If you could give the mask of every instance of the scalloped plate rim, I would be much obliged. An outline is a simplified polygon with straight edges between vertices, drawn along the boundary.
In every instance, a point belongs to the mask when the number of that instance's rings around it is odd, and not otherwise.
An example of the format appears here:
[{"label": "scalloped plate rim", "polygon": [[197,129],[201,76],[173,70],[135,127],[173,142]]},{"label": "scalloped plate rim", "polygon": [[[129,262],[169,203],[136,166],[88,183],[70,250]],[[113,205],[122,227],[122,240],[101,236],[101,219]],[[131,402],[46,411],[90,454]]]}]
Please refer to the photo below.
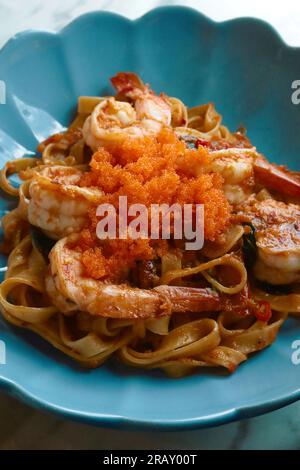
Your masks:
[{"label": "scalloped plate rim", "polygon": [[283,395],[276,399],[246,407],[234,408],[218,413],[210,415],[184,419],[165,419],[161,420],[155,419],[147,420],[123,415],[86,412],[60,406],[40,398],[30,392],[14,381],[0,376],[0,390],[30,406],[36,409],[75,421],[98,426],[136,430],[143,429],[152,431],[156,430],[167,431],[174,431],[200,429],[205,428],[228,424],[232,422],[246,419],[266,414],[289,405],[300,400],[300,388],[291,394]]},{"label": "scalloped plate rim", "polygon": [[176,6],[167,5],[154,8],[142,15],[134,19],[130,19],[124,15],[110,11],[94,10],[84,13],[75,18],[57,31],[55,31],[50,28],[30,28],[17,32],[4,43],[0,49],[0,54],[13,46],[15,42],[23,39],[24,37],[39,34],[53,36],[62,36],[66,34],[78,23],[85,19],[95,16],[110,17],[114,17],[126,22],[129,24],[134,24],[149,18],[156,13],[164,13],[172,10],[185,11],[195,15],[215,26],[228,26],[244,22],[249,24],[253,22],[270,31],[274,38],[288,49],[293,50],[300,50],[300,46],[293,46],[287,43],[278,30],[269,22],[260,18],[248,16],[243,16],[225,20],[215,20],[192,7],[178,5]]}]

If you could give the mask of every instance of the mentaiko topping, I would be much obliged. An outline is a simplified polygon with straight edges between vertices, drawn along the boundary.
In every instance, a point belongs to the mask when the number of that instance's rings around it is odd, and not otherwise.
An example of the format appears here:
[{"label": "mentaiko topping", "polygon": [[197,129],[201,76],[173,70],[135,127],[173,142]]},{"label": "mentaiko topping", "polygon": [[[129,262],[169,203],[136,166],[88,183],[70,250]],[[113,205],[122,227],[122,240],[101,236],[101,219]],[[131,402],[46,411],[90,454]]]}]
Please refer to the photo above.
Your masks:
[{"label": "mentaiko topping", "polygon": [[[150,209],[151,204],[166,204],[171,205],[178,202],[181,206],[185,204],[204,204],[204,237],[208,240],[214,240],[227,226],[230,216],[230,207],[222,189],[223,178],[215,173],[208,173],[207,167],[209,156],[207,150],[201,146],[196,150],[187,148],[184,142],[180,141],[173,131],[164,128],[157,136],[147,136],[139,138],[130,138],[125,141],[114,143],[109,150],[101,148],[94,154],[90,163],[91,170],[83,174],[78,185],[85,187],[94,187],[101,188],[105,194],[101,199],[101,203],[111,203],[118,209],[119,196],[127,196],[128,204],[143,204]],[[148,240],[106,240],[104,244],[99,242],[95,236],[98,220],[95,206],[89,210],[89,221],[87,226],[81,234],[79,245],[82,250],[82,260],[87,275],[97,279],[104,277],[113,277],[126,266],[130,267],[134,261],[154,259],[160,253],[166,251],[167,245],[164,240],[154,241]]]}]

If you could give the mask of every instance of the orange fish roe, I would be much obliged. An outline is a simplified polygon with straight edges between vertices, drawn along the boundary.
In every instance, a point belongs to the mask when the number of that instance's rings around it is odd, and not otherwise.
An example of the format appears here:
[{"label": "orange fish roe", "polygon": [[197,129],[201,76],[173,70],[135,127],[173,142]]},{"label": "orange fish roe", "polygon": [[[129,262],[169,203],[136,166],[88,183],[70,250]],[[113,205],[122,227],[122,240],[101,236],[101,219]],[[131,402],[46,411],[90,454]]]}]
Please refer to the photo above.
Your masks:
[{"label": "orange fish roe", "polygon": [[139,239],[135,240],[128,239],[124,240],[117,239],[115,240],[109,240],[101,247],[95,246],[83,249],[81,260],[87,274],[94,279],[99,279],[104,277],[108,277],[112,280],[124,280],[128,278],[128,269],[133,266],[136,260],[152,260],[156,254],[156,250],[150,246],[148,240]]},{"label": "orange fish roe", "polygon": [[[83,187],[97,187],[102,189],[105,193],[100,203],[111,203],[118,209],[119,196],[127,196],[128,204],[140,203],[150,208],[151,204],[204,204],[204,238],[213,241],[224,229],[229,222],[230,214],[230,208],[222,188],[223,181],[220,175],[207,172],[207,164],[209,157],[208,150],[201,146],[196,150],[187,148],[184,142],[180,141],[173,131],[165,129],[156,136],[149,136],[141,138],[131,138],[115,144],[108,150],[101,148],[94,154],[90,163],[91,170],[82,175],[79,185]],[[87,275],[96,279],[118,277],[137,260],[149,260],[167,251],[168,242],[164,240],[136,239],[99,241],[96,237],[96,227],[98,222],[95,206],[89,212],[89,225],[81,234],[78,247],[82,250],[82,261]]]}]

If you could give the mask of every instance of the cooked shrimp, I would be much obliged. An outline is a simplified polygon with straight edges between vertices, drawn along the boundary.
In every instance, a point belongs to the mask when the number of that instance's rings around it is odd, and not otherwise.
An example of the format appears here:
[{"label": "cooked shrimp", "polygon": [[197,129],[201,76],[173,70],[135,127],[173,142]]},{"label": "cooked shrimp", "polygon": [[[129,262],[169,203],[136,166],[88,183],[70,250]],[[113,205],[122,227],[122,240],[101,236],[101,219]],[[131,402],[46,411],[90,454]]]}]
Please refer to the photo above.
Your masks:
[{"label": "cooked shrimp", "polygon": [[233,148],[210,151],[211,159],[211,170],[220,173],[224,179],[224,190],[229,201],[233,205],[240,204],[247,199],[254,188],[254,185],[259,185],[271,190],[276,191],[287,196],[300,197],[300,178],[291,172],[282,167],[270,163],[261,155],[256,151],[255,147],[247,149]]},{"label": "cooked shrimp", "polygon": [[31,224],[42,229],[51,238],[58,239],[71,233],[80,231],[86,221],[87,212],[91,204],[95,204],[98,197],[102,194],[100,190],[93,188],[80,188],[77,184],[83,172],[75,168],[63,166],[52,166],[43,169],[35,174],[30,182],[29,189],[28,219]]},{"label": "cooked shrimp", "polygon": [[104,100],[96,106],[90,117],[87,118],[83,128],[83,134],[86,144],[95,151],[101,146],[105,146],[109,145],[117,140],[121,140],[130,137],[140,137],[151,134],[155,134],[159,132],[163,126],[169,126],[171,122],[171,106],[164,97],[155,95],[150,89],[141,82],[135,74],[127,73],[120,73],[112,78],[112,82],[119,93],[133,101],[133,105],[127,102],[119,101],[112,97]]},{"label": "cooked shrimp", "polygon": [[209,288],[193,288],[173,286],[162,286],[152,289],[144,289],[134,288],[126,284],[119,285],[92,279],[84,276],[80,258],[81,254],[70,247],[70,243],[75,242],[75,235],[62,239],[55,244],[49,256],[50,262],[50,272],[46,278],[46,289],[54,304],[64,313],[80,310],[92,315],[115,318],[131,319],[143,319],[169,315],[174,312],[195,312],[220,310],[221,306],[220,297],[218,293]]},{"label": "cooked shrimp", "polygon": [[159,96],[154,94],[152,90],[140,80],[138,76],[132,73],[119,73],[110,80],[117,91],[117,92],[134,101],[134,104],[138,120],[142,121],[144,127],[150,131],[158,132],[163,124],[169,126],[171,123],[171,106],[167,99],[162,95]]},{"label": "cooked shrimp", "polygon": [[242,208],[241,214],[254,226],[256,230],[255,234],[258,253],[258,258],[254,267],[254,273],[259,280],[274,284],[288,284],[300,280],[300,207],[295,204],[288,204],[271,199],[266,199],[262,201],[258,201],[252,197],[246,207]]},{"label": "cooked shrimp", "polygon": [[254,179],[253,176],[253,160],[251,157],[252,153],[250,151],[246,153],[238,149],[234,150],[230,149],[231,150],[222,150],[211,153],[212,157],[213,157],[210,163],[210,167],[211,171],[221,174],[224,180],[224,184],[223,188],[226,196],[230,204],[235,205],[240,204],[248,198],[253,190]]}]

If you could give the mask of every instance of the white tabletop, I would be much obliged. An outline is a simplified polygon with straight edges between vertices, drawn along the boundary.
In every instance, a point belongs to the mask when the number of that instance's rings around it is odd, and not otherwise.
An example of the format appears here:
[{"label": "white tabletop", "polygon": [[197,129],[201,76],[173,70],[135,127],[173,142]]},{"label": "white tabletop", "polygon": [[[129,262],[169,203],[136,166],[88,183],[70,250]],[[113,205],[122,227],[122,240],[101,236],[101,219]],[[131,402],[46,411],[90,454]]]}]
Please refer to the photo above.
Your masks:
[{"label": "white tabletop", "polygon": [[[0,449],[113,449],[210,449],[300,449],[300,404],[295,404],[264,416],[207,430],[171,433],[145,432],[131,432],[102,429],[67,421],[33,410],[9,397],[0,394]],[[300,9],[298,0],[286,0],[282,3],[271,0],[252,0],[248,3],[237,0],[191,0],[187,1],[121,0],[51,0],[50,2],[42,0],[0,0],[0,46],[4,44],[9,37],[24,29],[44,29],[57,30],[82,13],[93,10],[102,9],[117,12],[132,18],[138,17],[150,9],[162,5],[185,5],[197,8],[205,14],[218,21],[240,16],[256,16],[268,21],[276,27],[286,42],[295,46],[300,46]]]},{"label": "white tabletop", "polygon": [[252,16],[261,18],[271,23],[280,33],[287,43],[300,46],[300,9],[298,0],[286,0],[282,2],[274,2],[274,0],[253,0],[249,1],[233,0],[127,0],[53,0],[49,1],[39,0],[0,0],[0,17],[1,21],[0,36],[0,46],[11,36],[19,31],[32,28],[57,30],[79,15],[86,12],[99,9],[113,11],[131,18],[137,18],[152,8],[163,5],[183,5],[193,7],[198,9],[215,20],[220,21],[241,16]]}]

